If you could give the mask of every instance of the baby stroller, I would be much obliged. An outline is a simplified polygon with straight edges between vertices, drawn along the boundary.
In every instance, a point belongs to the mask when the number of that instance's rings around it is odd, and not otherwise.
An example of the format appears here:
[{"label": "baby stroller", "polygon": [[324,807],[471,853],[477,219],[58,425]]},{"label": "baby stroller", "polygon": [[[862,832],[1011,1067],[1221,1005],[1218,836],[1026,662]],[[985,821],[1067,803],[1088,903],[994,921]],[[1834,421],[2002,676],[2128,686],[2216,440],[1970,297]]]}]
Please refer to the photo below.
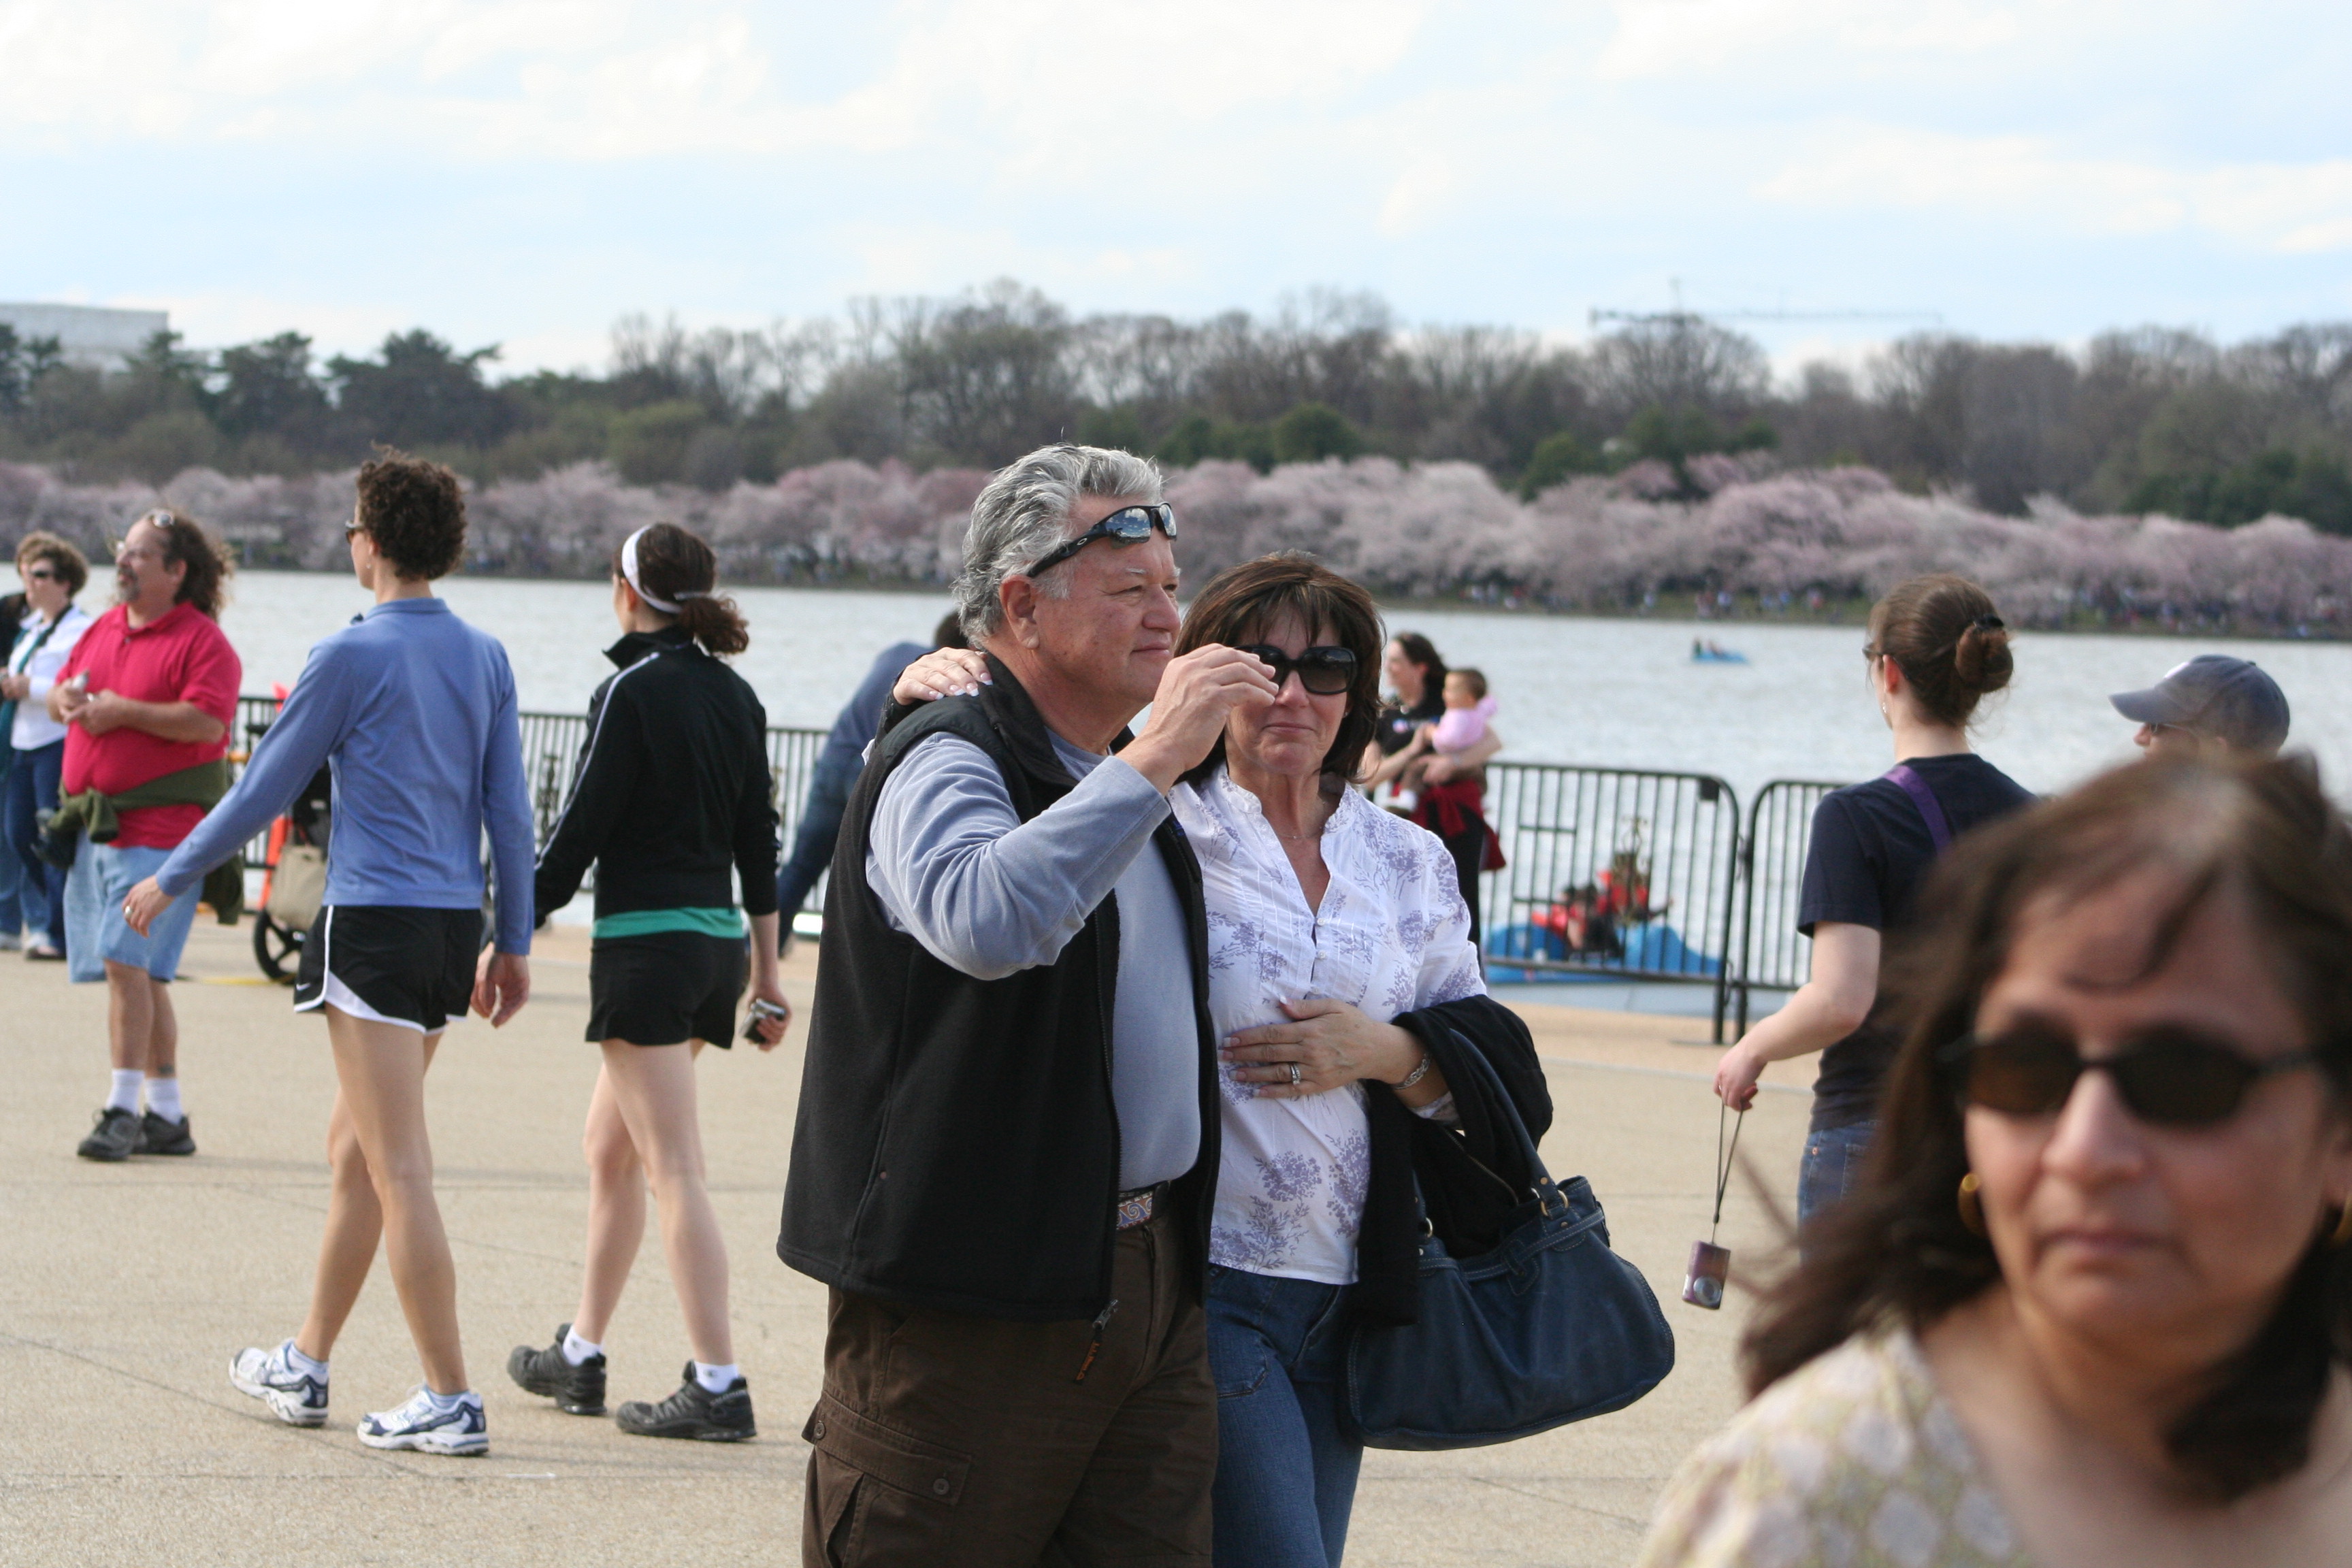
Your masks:
[{"label": "baby stroller", "polygon": [[[301,948],[323,900],[326,852],[331,827],[331,771],[322,766],[285,814],[273,821],[268,833],[260,901],[256,911],[253,940],[255,957],[263,973],[274,981],[291,984],[298,968]],[[257,741],[269,726],[265,723],[248,725],[249,742]]]}]

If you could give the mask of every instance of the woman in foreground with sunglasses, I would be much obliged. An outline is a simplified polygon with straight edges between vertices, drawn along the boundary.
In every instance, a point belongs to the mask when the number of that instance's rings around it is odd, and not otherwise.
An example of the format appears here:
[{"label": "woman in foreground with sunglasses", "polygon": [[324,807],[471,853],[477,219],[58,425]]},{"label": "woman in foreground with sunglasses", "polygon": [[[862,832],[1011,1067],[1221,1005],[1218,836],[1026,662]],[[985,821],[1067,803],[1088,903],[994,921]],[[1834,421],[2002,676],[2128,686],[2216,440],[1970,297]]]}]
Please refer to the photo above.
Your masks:
[{"label": "woman in foreground with sunglasses", "polygon": [[1811,1233],[1797,1272],[1769,1294],[1743,1347],[1754,1403],[1686,1464],[1664,1502],[1643,1563],[2296,1564],[2352,1563],[2352,838],[2305,763],[2154,763],[2120,770],[1957,847],[1922,902],[1937,912],[1903,986],[1913,1015],[1860,1187]]},{"label": "woman in foreground with sunglasses", "polygon": [[[1418,1309],[1416,1177],[1436,1229],[1460,1255],[1492,1249],[1509,1205],[1530,1180],[1496,1101],[1461,1052],[1487,1058],[1533,1132],[1549,1126],[1551,1105],[1526,1026],[1486,995],[1451,855],[1433,834],[1377,807],[1347,785],[1378,724],[1379,614],[1366,591],[1301,554],[1283,552],[1235,566],[1212,579],[1191,603],[1172,654],[1223,644],[1259,658],[1277,685],[1270,705],[1234,714],[1219,744],[1171,791],[1171,804],[1200,863],[1207,913],[1211,1012],[1221,1046],[1221,1154],[1207,1286],[1209,1358],[1219,1397],[1219,1461],[1213,1487],[1214,1562],[1237,1568],[1336,1568],[1343,1551],[1363,1448],[1344,1421],[1344,1355],[1356,1321],[1411,1321]],[[904,702],[976,676],[967,657],[946,649],[908,668],[896,693]]]}]

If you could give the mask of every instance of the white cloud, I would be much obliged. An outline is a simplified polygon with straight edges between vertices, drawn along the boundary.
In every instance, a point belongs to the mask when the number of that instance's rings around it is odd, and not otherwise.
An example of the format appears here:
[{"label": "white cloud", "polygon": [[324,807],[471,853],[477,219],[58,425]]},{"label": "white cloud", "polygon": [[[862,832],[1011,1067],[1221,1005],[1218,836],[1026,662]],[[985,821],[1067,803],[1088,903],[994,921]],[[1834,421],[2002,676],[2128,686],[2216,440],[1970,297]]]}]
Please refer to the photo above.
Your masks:
[{"label": "white cloud", "polygon": [[73,142],[182,138],[431,145],[466,156],[608,160],[698,152],[766,155],[822,147],[883,153],[941,136],[987,139],[1034,170],[1110,153],[1255,105],[1327,102],[1401,63],[1428,0],[1297,0],[1271,8],[1251,0],[1203,0],[1191,6],[1105,6],[1097,0],[919,0],[899,6],[871,74],[810,99],[793,99],[779,87],[766,38],[817,29],[823,23],[760,26],[760,9],[735,0],[362,0],[333,6],[305,0],[219,0],[203,8],[153,0],[0,0],[0,58],[10,61],[0,121]]},{"label": "white cloud", "polygon": [[1595,64],[1603,78],[1632,79],[1671,77],[1711,70],[1797,47],[1848,68],[1871,58],[1976,54],[2012,43],[2021,32],[2013,9],[1960,0],[1915,0],[1895,6],[1879,0],[1618,0],[1616,27]]},{"label": "white cloud", "polygon": [[1954,211],[2061,226],[2071,231],[2130,236],[2199,231],[2254,249],[2299,254],[2352,247],[2352,160],[2337,159],[2305,164],[2252,163],[2183,168],[2151,162],[2070,153],[2048,138],[2012,136],[1971,137],[1889,126],[1848,126],[1820,137],[1816,153],[1790,163],[1755,185],[1755,194],[1768,201],[1830,209],[1876,208]]}]

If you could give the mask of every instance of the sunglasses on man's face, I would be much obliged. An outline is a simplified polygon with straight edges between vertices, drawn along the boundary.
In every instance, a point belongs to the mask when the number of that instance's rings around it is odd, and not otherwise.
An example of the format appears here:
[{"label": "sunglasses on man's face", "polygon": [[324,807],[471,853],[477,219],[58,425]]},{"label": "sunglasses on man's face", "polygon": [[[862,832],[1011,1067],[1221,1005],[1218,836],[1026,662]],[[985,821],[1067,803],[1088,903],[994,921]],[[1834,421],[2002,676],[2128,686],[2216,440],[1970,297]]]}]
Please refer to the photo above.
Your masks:
[{"label": "sunglasses on man's face", "polygon": [[1032,578],[1072,557],[1096,539],[1109,538],[1127,543],[1147,541],[1156,526],[1172,542],[1178,537],[1172,508],[1166,503],[1129,507],[1110,513],[1081,535],[1069,540],[1028,567],[1023,574]]},{"label": "sunglasses on man's face", "polygon": [[1349,690],[1354,680],[1358,667],[1357,655],[1348,647],[1333,645],[1309,646],[1296,658],[1269,645],[1243,645],[1238,650],[1254,656],[1272,668],[1277,694],[1295,669],[1306,692],[1316,695],[1339,695]]},{"label": "sunglasses on man's face", "polygon": [[20,575],[26,583],[61,581],[58,573],[46,567],[37,567],[21,573]]},{"label": "sunglasses on man's face", "polygon": [[2235,1115],[2256,1083],[2274,1075],[2316,1064],[2315,1053],[2301,1050],[2257,1061],[2218,1039],[2184,1027],[2158,1027],[2143,1033],[2116,1055],[2093,1059],[2082,1058],[2074,1040],[2060,1030],[2029,1023],[1990,1038],[1965,1037],[1943,1052],[1945,1061],[1961,1068],[1963,1100],[1969,1104],[2013,1116],[2048,1116],[2062,1110],[2084,1072],[2106,1072],[2126,1108],[2144,1123],[2177,1128],[2214,1126]]}]

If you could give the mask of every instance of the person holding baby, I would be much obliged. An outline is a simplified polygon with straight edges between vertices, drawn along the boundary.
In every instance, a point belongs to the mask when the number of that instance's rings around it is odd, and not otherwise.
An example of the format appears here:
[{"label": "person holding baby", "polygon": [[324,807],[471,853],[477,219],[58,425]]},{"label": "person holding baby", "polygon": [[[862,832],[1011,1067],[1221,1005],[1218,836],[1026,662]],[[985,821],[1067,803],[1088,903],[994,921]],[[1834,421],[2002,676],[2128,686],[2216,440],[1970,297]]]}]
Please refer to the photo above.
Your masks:
[{"label": "person holding baby", "polygon": [[1462,895],[1471,912],[1471,942],[1480,944],[1479,872],[1504,868],[1500,847],[1484,816],[1485,765],[1503,745],[1490,723],[1497,706],[1482,674],[1475,668],[1448,669],[1429,639],[1418,633],[1403,632],[1391,640],[1385,648],[1384,671],[1396,698],[1382,710],[1374,742],[1384,756],[1370,764],[1366,783],[1375,791],[1393,783],[1395,791],[1385,804],[1440,837],[1455,862]]}]

